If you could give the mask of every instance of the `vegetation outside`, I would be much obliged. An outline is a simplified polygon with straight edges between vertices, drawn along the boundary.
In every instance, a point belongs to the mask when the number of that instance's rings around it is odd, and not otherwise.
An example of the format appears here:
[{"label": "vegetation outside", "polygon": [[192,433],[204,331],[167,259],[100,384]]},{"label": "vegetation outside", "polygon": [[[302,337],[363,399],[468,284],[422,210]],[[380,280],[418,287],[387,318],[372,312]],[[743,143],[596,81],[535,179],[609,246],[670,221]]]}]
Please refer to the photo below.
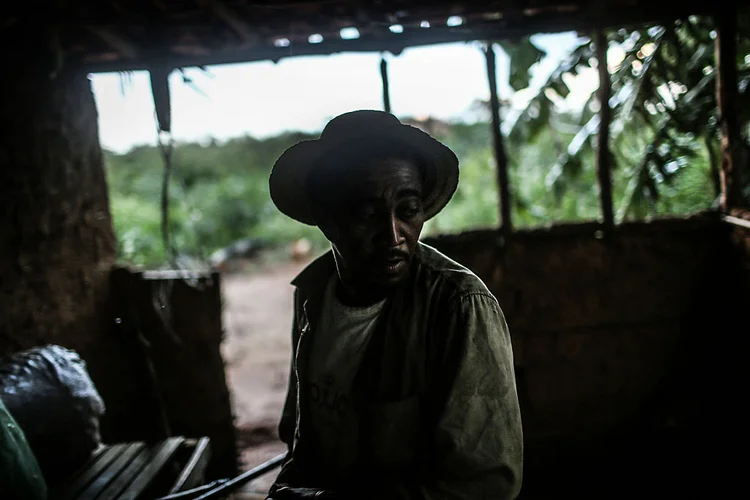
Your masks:
[{"label": "vegetation outside", "polygon": [[[616,48],[621,60],[609,61],[613,92],[612,109],[613,194],[618,222],[655,216],[692,213],[714,207],[718,192],[719,143],[714,85],[713,32],[709,20],[695,17],[666,26],[648,26],[635,30],[610,31],[610,55]],[[305,237],[319,250],[327,244],[316,228],[303,226],[278,213],[269,197],[267,180],[273,162],[288,146],[313,136],[292,132],[266,139],[242,137],[219,144],[179,144],[175,147],[170,188],[170,233],[179,254],[201,259],[241,238],[249,238],[281,246]],[[508,153],[514,227],[531,227],[561,222],[599,219],[600,213],[594,158],[599,105],[594,94],[581,110],[567,110],[558,104],[567,94],[566,77],[596,64],[591,40],[583,38],[580,45],[534,93],[526,108],[515,114],[502,110],[509,125],[505,139]],[[156,146],[141,146],[123,154],[105,153],[111,203],[121,261],[155,267],[166,261],[160,233],[163,162]],[[460,186],[449,206],[425,226],[425,235],[499,226],[499,207],[489,123],[444,123],[431,120],[417,123],[456,151],[461,163]],[[511,85],[517,90],[528,88],[530,68],[544,55],[527,39],[514,45],[500,44],[511,57]],[[739,86],[742,102],[746,105],[750,86],[750,37],[740,37]]]}]

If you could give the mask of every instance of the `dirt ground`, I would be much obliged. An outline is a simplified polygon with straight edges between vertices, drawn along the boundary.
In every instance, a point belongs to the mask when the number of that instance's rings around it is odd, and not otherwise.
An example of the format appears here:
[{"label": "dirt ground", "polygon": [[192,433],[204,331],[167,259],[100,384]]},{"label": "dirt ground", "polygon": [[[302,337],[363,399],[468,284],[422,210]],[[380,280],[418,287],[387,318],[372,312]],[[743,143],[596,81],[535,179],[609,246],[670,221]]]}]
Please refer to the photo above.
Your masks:
[{"label": "dirt ground", "polygon": [[[291,353],[292,287],[289,283],[307,262],[281,263],[269,263],[263,268],[222,276],[225,338],[221,351],[227,364],[226,374],[231,393],[241,451],[242,470],[246,470],[274,457],[285,451],[285,447],[278,439],[276,428],[281,412],[287,389]],[[265,493],[275,478],[277,470],[249,484],[243,491]]]}]

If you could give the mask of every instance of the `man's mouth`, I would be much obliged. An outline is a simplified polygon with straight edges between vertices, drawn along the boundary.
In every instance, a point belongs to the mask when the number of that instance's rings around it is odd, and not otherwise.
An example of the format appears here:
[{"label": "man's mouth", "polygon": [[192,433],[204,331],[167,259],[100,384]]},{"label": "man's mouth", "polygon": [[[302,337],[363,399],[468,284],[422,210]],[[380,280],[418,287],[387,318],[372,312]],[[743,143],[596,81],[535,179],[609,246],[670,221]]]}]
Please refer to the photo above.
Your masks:
[{"label": "man's mouth", "polygon": [[388,257],[382,261],[382,269],[388,274],[397,274],[401,272],[406,265],[407,260],[406,260],[405,256],[399,255],[393,255]]}]

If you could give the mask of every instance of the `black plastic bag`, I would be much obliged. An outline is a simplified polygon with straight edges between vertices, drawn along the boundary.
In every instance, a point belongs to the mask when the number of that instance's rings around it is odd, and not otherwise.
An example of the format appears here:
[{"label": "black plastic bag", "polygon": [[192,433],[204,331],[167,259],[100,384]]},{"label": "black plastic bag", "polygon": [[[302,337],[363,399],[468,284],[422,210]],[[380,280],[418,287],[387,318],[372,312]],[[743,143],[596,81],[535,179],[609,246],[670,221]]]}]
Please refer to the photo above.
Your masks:
[{"label": "black plastic bag", "polygon": [[85,363],[76,352],[54,345],[48,345],[22,352],[0,359],[0,396],[8,410],[23,431],[45,477],[49,480],[71,472],[82,465],[100,444],[99,420],[105,409],[104,404],[85,368]]}]

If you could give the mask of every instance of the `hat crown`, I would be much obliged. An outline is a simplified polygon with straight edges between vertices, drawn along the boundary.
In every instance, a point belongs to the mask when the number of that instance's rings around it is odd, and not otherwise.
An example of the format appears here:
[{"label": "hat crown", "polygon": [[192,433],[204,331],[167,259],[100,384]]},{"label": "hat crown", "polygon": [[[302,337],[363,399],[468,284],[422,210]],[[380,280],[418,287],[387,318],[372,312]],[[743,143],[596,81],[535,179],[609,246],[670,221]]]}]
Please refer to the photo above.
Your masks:
[{"label": "hat crown", "polygon": [[380,130],[387,128],[399,127],[404,125],[393,115],[386,112],[374,110],[362,110],[345,113],[331,120],[326,126],[321,134],[320,138],[324,140],[330,140],[350,137],[354,137],[368,133],[372,133],[373,130]]},{"label": "hat crown", "polygon": [[343,114],[331,120],[324,129],[319,139],[302,141],[287,149],[275,163],[269,179],[270,195],[277,208],[290,217],[305,224],[316,225],[314,203],[310,193],[309,179],[313,172],[322,164],[324,159],[339,153],[342,147],[355,148],[360,140],[367,139],[392,141],[408,145],[424,167],[424,182],[423,203],[426,219],[433,217],[447,204],[457,187],[459,174],[457,157],[448,147],[417,128],[401,123],[394,115],[382,111],[362,110]]}]

